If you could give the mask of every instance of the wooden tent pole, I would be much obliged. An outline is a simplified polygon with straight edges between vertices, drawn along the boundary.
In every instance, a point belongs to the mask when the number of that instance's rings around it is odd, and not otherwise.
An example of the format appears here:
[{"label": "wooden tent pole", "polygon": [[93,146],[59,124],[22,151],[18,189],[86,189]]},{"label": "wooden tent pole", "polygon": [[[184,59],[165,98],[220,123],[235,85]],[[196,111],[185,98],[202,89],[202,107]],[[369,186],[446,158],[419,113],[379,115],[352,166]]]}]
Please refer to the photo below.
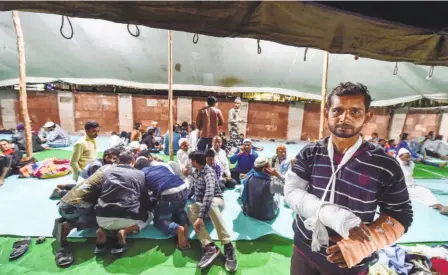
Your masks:
[{"label": "wooden tent pole", "polygon": [[172,61],[172,32],[173,31],[169,30],[168,35],[168,91],[169,113],[169,149],[170,147],[169,152],[170,159],[172,162],[174,157],[173,144],[173,95],[172,84],[173,80]]},{"label": "wooden tent pole", "polygon": [[23,32],[21,27],[19,15],[17,11],[12,12],[13,21],[17,37],[17,45],[19,61],[19,95],[20,109],[24,120],[26,153],[28,158],[31,158],[33,150],[32,145],[32,139],[30,118],[29,117],[27,103],[26,80],[26,69],[25,54],[23,36]]},{"label": "wooden tent pole", "polygon": [[319,135],[319,139],[323,139],[324,129],[324,113],[326,101],[327,93],[327,83],[328,71],[329,53],[325,51],[324,58],[323,72],[322,81],[322,92],[321,107],[320,120]]}]

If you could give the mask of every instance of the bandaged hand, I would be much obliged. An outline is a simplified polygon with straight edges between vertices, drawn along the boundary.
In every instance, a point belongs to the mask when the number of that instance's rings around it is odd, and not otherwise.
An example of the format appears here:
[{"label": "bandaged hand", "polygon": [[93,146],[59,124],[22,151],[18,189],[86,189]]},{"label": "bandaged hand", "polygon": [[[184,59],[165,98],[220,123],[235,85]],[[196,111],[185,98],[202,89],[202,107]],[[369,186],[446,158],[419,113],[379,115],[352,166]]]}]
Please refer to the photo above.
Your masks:
[{"label": "bandaged hand", "polygon": [[404,233],[405,229],[398,221],[391,217],[383,214],[376,220],[368,226],[372,235],[370,235],[371,240],[369,241],[351,240],[353,239],[345,240],[341,240],[337,243],[338,249],[333,246],[327,249],[327,253],[336,255],[332,257],[329,256],[327,259],[335,263],[340,263],[339,251],[343,255],[346,266],[350,268],[360,263],[364,259],[373,253],[397,241]]}]

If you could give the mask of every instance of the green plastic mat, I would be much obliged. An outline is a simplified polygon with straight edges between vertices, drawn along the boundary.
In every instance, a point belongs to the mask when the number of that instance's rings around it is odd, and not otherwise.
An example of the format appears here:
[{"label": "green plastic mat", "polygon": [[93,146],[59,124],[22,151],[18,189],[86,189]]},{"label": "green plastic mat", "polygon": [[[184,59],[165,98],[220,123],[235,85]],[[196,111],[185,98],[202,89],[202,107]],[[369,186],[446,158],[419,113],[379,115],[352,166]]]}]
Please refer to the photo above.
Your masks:
[{"label": "green plastic mat", "polygon": [[417,163],[414,170],[414,176],[415,178],[424,179],[444,179],[448,178],[448,167],[442,168],[435,167],[418,163]]},{"label": "green plastic mat", "polygon": [[[42,244],[36,245],[33,238],[29,251],[18,260],[11,262],[8,259],[13,243],[19,239],[11,237],[0,237],[0,275],[19,275],[23,274],[44,275],[59,274],[63,272],[74,275],[127,274],[163,274],[167,275],[172,274],[180,275],[185,274],[228,274],[224,267],[224,262],[222,258],[217,258],[212,266],[202,271],[195,268],[200,258],[200,243],[196,241],[191,242],[192,246],[190,250],[182,252],[177,250],[173,239],[163,241],[149,240],[129,240],[130,247],[120,259],[109,255],[96,258],[93,251],[95,244],[93,239],[81,239],[73,240],[70,244],[74,252],[75,263],[67,269],[58,268],[55,263],[54,254],[58,243],[53,239],[48,239]],[[239,268],[236,274],[254,275],[267,274],[289,274],[290,260],[292,252],[292,241],[274,235],[270,235],[254,241],[242,241],[234,242]]]}]

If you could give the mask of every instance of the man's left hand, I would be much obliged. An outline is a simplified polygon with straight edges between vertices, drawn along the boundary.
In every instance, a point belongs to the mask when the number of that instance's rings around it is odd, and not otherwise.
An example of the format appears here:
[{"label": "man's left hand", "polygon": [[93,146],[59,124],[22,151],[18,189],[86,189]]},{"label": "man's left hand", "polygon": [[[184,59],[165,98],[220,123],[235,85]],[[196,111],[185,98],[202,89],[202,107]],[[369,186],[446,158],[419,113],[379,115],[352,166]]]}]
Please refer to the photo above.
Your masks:
[{"label": "man's left hand", "polygon": [[193,227],[196,233],[199,233],[201,226],[205,226],[202,218],[198,218],[193,225]]},{"label": "man's left hand", "polygon": [[339,246],[337,244],[327,248],[326,253],[328,254],[327,259],[330,262],[338,265],[338,267],[343,268],[347,268],[347,265],[345,260],[343,256]]}]

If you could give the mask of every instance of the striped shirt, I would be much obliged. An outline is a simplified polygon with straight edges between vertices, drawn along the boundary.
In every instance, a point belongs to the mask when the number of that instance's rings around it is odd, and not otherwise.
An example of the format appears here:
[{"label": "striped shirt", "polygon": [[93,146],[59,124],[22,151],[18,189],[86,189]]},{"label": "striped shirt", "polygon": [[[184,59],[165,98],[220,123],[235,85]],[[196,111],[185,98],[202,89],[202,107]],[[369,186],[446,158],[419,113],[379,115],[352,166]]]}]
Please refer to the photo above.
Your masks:
[{"label": "striped shirt", "polygon": [[210,166],[206,165],[200,172],[197,168],[193,175],[193,183],[194,193],[197,202],[201,203],[201,207],[199,215],[199,218],[204,218],[208,213],[212,203],[214,197],[224,198],[223,197],[216,175],[215,171]]},{"label": "striped shirt", "polygon": [[[364,142],[357,151],[337,175],[335,199],[335,204],[351,211],[359,217],[365,223],[371,223],[374,219],[378,206],[380,212],[389,215],[397,220],[407,229],[412,222],[413,212],[402,170],[396,160],[386,154],[383,149],[377,149],[372,143]],[[309,182],[307,191],[321,199],[332,174],[332,170],[327,148],[328,138],[308,145],[296,156],[296,162],[292,169],[299,177]],[[312,236],[312,232],[307,230],[303,224],[304,218],[297,215],[293,225],[295,236],[295,246],[305,254],[308,258],[319,266],[335,271],[346,272],[326,260],[326,247],[322,247],[320,252],[313,253],[310,248]],[[334,157],[335,171],[344,156],[336,152]],[[373,255],[362,262],[358,268],[363,268],[377,255]],[[337,236],[336,232],[328,228],[329,236]],[[357,274],[356,269],[350,274]],[[329,200],[329,192],[325,201]],[[334,244],[330,242],[330,246]]]},{"label": "striped shirt", "polygon": [[47,134],[47,144],[53,144],[64,145],[69,146],[71,142],[70,141],[70,137],[67,131],[63,129],[63,128],[56,124],[56,125],[55,129]]}]

